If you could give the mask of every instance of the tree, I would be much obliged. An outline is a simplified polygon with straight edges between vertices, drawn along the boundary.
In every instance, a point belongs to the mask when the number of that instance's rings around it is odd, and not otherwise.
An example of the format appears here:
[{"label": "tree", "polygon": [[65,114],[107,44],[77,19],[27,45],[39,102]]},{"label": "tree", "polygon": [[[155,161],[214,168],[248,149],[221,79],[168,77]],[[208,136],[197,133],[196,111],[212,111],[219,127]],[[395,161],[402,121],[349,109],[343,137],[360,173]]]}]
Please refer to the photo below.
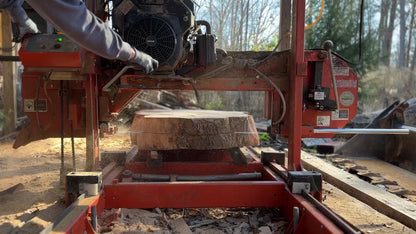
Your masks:
[{"label": "tree", "polygon": [[[377,35],[374,30],[366,30],[362,36],[362,60],[359,64],[359,51],[360,5],[360,1],[325,1],[325,7],[322,18],[313,28],[305,32],[305,48],[322,48],[322,43],[326,40],[332,40],[334,43],[333,51],[348,59],[356,72],[362,74],[366,71],[378,65],[379,59],[379,53]],[[319,13],[320,0],[311,0],[309,4],[310,11],[306,18],[306,24],[312,23],[316,18]],[[366,2],[364,14],[368,15],[373,6],[370,3]],[[365,28],[370,29],[371,20],[363,21]]]},{"label": "tree", "polygon": [[[390,60],[391,54],[392,42],[394,27],[395,17],[396,19],[397,0],[392,0],[390,6],[390,0],[383,0],[382,4],[382,6],[384,1],[384,3],[386,8],[382,9],[382,13],[385,13],[386,15],[382,17],[380,17],[380,24],[379,31],[380,29],[379,38],[382,42],[381,47],[381,55],[383,60],[383,64],[386,66],[390,66]],[[383,22],[381,22],[381,18],[383,18]]]},{"label": "tree", "polygon": [[212,0],[208,1],[199,1],[198,3],[200,6],[198,18],[206,19],[211,23],[213,32],[217,37],[217,41],[216,46],[228,50],[246,50],[263,49],[263,45],[272,41],[275,39],[278,31],[278,2],[274,0],[260,0],[256,1],[244,0]]},{"label": "tree", "polygon": [[405,67],[405,37],[406,33],[405,8],[405,0],[400,0],[400,29],[399,52],[399,56],[398,67],[400,68]]}]

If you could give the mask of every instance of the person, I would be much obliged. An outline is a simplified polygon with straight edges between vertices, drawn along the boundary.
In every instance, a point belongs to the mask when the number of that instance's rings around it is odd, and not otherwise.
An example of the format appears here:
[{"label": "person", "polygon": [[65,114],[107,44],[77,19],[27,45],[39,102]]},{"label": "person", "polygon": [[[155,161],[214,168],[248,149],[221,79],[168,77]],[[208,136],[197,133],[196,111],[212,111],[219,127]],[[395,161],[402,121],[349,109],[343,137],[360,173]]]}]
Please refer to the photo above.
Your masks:
[{"label": "person", "polygon": [[[116,59],[129,62],[140,65],[149,74],[159,66],[159,62],[149,55],[137,49],[126,42],[104,22],[88,10],[84,2],[80,0],[25,0],[37,13],[72,40],[86,49],[106,59]],[[36,25],[27,15],[22,6],[24,0],[0,0],[0,9],[4,9],[10,16],[12,21],[18,25],[19,34],[16,40],[21,41],[26,33],[40,33]]]}]

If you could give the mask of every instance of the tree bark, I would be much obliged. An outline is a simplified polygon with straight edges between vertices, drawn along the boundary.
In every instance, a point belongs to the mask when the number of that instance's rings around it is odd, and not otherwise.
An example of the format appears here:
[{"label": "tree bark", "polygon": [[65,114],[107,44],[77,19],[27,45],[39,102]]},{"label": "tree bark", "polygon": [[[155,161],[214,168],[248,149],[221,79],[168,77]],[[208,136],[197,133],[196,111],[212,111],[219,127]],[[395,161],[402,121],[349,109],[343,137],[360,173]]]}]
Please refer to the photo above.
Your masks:
[{"label": "tree bark", "polygon": [[405,61],[406,67],[409,67],[410,57],[411,44],[412,40],[412,35],[414,20],[415,10],[416,6],[415,2],[412,3],[411,18],[409,26],[409,36],[407,48],[406,57],[406,63]]},{"label": "tree bark", "polygon": [[399,49],[399,57],[398,66],[399,68],[403,68],[405,65],[405,36],[406,32],[405,9],[405,0],[400,0],[400,22]]},{"label": "tree bark", "polygon": [[385,31],[384,39],[382,49],[383,62],[385,66],[390,66],[390,57],[392,44],[392,40],[394,28],[394,24],[396,15],[397,4],[397,0],[392,0],[392,4],[391,4],[389,20],[388,27]]},{"label": "tree bark", "polygon": [[290,49],[290,37],[291,36],[287,35],[290,31],[291,17],[291,1],[289,0],[282,0],[280,4],[280,19],[279,36],[279,40],[281,40],[279,47],[279,51],[286,50]]}]

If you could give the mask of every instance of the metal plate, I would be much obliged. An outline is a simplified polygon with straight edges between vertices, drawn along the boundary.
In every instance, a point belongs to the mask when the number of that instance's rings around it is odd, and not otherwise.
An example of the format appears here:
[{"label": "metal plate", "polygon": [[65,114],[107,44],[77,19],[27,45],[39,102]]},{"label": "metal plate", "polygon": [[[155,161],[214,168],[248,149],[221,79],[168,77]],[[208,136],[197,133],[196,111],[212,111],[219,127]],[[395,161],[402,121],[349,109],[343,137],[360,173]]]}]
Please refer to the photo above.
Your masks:
[{"label": "metal plate", "polygon": [[34,36],[30,38],[25,46],[28,52],[42,52],[49,53],[47,52],[68,53],[73,53],[79,51],[79,46],[75,43],[65,36],[61,34],[39,34]]}]

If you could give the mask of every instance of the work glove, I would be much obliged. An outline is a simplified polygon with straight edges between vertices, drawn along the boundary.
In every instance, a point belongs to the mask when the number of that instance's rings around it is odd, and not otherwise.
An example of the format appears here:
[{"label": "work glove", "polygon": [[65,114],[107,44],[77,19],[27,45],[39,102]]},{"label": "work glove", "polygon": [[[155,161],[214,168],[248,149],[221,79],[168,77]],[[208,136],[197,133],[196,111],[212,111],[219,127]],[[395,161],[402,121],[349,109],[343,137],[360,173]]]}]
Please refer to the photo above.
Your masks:
[{"label": "work glove", "polygon": [[21,42],[26,34],[35,34],[40,33],[40,32],[36,24],[29,18],[27,18],[23,24],[19,24],[18,26],[18,30],[17,35],[14,35],[13,41],[16,42]]},{"label": "work glove", "polygon": [[140,51],[133,47],[135,53],[134,57],[130,60],[131,63],[135,63],[139,65],[144,68],[147,74],[151,73],[152,72],[158,68],[159,64],[160,63],[149,55],[145,53]]}]

